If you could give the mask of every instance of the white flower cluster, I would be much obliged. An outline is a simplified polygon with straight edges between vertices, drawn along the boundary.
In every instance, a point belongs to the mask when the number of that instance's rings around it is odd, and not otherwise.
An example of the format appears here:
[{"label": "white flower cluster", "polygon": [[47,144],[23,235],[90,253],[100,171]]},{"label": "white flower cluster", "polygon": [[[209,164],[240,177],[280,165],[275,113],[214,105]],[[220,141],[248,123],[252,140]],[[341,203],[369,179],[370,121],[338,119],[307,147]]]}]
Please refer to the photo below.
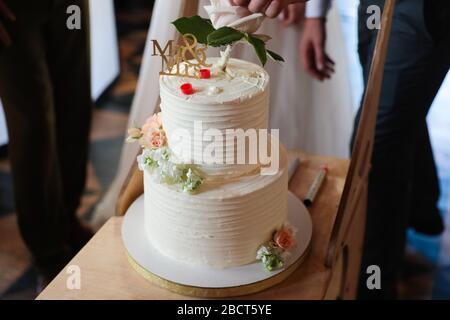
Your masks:
[{"label": "white flower cluster", "polygon": [[256,258],[257,260],[261,260],[266,256],[271,254],[271,248],[267,246],[261,246],[259,250],[258,249]]},{"label": "white flower cluster", "polygon": [[184,192],[191,192],[196,190],[200,187],[203,182],[203,178],[197,173],[195,169],[189,167],[185,173],[186,177],[186,178],[182,186]]},{"label": "white flower cluster", "polygon": [[285,258],[283,255],[283,251],[276,248],[272,246],[262,245],[264,246],[261,246],[257,253],[256,259],[262,262],[267,271],[273,271],[283,267],[285,262]]},{"label": "white flower cluster", "polygon": [[271,245],[262,245],[257,252],[257,254],[256,259],[264,262],[266,256],[274,255],[278,256],[281,260],[285,261],[286,260],[290,257],[291,253],[287,250],[279,249],[281,248]]},{"label": "white flower cluster", "polygon": [[192,193],[196,191],[202,184],[204,180],[200,171],[195,166],[179,163],[167,147],[163,147],[156,149],[144,149],[142,154],[137,159],[140,171],[144,171],[146,169],[151,170],[154,177],[159,183],[164,183],[170,185],[175,185],[179,187],[180,191]]},{"label": "white flower cluster", "polygon": [[257,260],[262,262],[265,267],[268,271],[272,271],[283,267],[290,256],[292,248],[296,245],[295,238],[296,232],[297,234],[297,229],[288,223],[287,222],[284,226],[273,235],[273,239],[267,242],[260,247],[257,252],[256,257]]}]

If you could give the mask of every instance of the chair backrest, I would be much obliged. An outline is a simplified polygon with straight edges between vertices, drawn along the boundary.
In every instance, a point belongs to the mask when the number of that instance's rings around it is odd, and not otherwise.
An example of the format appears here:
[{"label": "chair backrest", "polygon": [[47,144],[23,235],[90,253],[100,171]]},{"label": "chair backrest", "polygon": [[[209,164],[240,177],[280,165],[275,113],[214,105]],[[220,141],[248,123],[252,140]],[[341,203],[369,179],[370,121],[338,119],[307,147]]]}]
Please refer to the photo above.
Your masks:
[{"label": "chair backrest", "polygon": [[338,258],[345,253],[344,250],[346,243],[346,239],[350,238],[352,233],[362,231],[357,229],[362,227],[353,223],[355,220],[364,221],[365,217],[355,217],[356,214],[365,214],[366,210],[356,210],[360,204],[360,201],[364,201],[367,195],[367,183],[371,165],[371,160],[374,142],[376,121],[378,112],[386,58],[392,24],[396,0],[386,0],[380,27],[375,48],[369,77],[363,102],[360,121],[356,136],[349,170],[343,194],[338,210],[336,220],[332,232],[329,244],[327,257],[325,263],[327,267],[332,268]]}]

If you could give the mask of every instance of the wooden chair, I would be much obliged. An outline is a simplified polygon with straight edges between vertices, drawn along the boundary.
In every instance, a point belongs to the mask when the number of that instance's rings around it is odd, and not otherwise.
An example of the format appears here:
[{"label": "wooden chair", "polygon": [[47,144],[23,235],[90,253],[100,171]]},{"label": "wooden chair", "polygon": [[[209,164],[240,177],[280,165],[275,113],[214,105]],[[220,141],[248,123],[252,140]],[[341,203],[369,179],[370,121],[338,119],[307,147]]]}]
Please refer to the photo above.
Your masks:
[{"label": "wooden chair", "polygon": [[[378,112],[386,58],[396,0],[387,0],[385,6],[381,26],[378,36],[363,104],[361,116],[346,182],[330,240],[328,252],[325,265],[332,270],[332,276],[330,290],[327,294],[327,298],[355,299],[357,292],[365,226],[365,215],[367,203],[368,176],[370,171],[375,132],[376,121]],[[336,292],[336,282],[338,285],[338,292]]]},{"label": "wooden chair", "polygon": [[[373,147],[374,133],[384,71],[384,67],[395,4],[395,0],[390,0],[386,3],[376,46],[362,110],[361,120],[357,132],[354,148],[344,189],[330,237],[326,256],[319,263],[325,266],[329,274],[329,278],[324,297],[326,299],[352,299],[356,297],[365,226],[365,218],[367,199],[368,176],[370,169],[370,164]],[[120,196],[117,206],[117,215],[124,215],[131,204],[144,192],[143,185],[143,176],[135,164],[131,170]],[[182,16],[191,16],[197,13],[198,1],[183,1],[183,5]]]}]

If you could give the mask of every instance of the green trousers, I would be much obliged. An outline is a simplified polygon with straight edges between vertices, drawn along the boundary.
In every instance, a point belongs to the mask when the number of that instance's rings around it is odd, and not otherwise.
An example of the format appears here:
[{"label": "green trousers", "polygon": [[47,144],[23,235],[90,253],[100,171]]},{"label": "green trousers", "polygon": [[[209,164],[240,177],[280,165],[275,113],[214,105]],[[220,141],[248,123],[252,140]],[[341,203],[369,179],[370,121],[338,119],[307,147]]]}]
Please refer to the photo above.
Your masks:
[{"label": "green trousers", "polygon": [[[12,46],[0,48],[0,97],[4,106],[10,140],[8,149],[12,170],[16,208],[20,230],[24,240],[34,257],[38,268],[42,273],[52,276],[62,268],[70,256],[69,238],[70,230],[85,184],[91,114],[88,31],[88,4],[82,0],[41,0],[37,1],[17,0],[5,0],[17,17],[17,22],[5,22],[6,27],[12,38]],[[68,30],[66,21],[70,16],[66,10],[71,5],[77,5],[81,10],[82,30]]]}]

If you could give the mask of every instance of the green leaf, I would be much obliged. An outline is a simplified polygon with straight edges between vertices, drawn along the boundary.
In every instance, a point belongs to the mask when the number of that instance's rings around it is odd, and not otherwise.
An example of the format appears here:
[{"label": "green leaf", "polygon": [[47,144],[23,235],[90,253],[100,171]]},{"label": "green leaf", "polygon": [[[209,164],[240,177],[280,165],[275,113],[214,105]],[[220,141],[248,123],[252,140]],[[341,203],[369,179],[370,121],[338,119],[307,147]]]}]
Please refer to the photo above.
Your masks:
[{"label": "green leaf", "polygon": [[275,254],[265,255],[265,261],[263,262],[265,266],[265,268],[269,271],[274,271],[274,270],[282,268],[284,266],[284,262],[281,257]]},{"label": "green leaf", "polygon": [[251,35],[247,35],[247,40],[254,48],[259,59],[264,67],[267,62],[267,53],[265,45],[265,42]]},{"label": "green leaf", "polygon": [[155,168],[159,166],[157,161],[156,161],[152,158],[150,157],[146,157],[144,162],[146,166],[148,166],[150,168]]},{"label": "green leaf", "polygon": [[208,35],[207,40],[208,40],[208,44],[212,46],[217,47],[228,45],[240,40],[245,36],[245,34],[239,31],[229,27],[223,27]]},{"label": "green leaf", "polygon": [[273,59],[276,61],[286,62],[285,61],[283,57],[282,57],[278,54],[272,51],[268,50],[267,51],[268,55]]},{"label": "green leaf", "polygon": [[268,41],[272,40],[272,37],[268,35],[262,34],[253,34],[253,37],[257,38],[265,42],[269,42]]},{"label": "green leaf", "polygon": [[188,18],[184,17],[177,20],[172,23],[180,33],[184,35],[187,34],[192,34],[196,37],[198,42],[204,44],[208,44],[208,36],[215,31],[215,30],[210,21],[210,20],[202,18],[198,15]]}]

